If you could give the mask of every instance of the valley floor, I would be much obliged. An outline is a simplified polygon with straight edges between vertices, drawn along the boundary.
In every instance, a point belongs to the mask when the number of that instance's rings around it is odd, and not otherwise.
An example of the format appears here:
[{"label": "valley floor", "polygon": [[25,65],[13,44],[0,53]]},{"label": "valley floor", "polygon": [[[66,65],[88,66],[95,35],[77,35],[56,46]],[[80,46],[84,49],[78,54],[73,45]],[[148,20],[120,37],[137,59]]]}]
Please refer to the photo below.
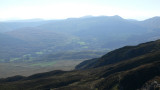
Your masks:
[{"label": "valley floor", "polygon": [[65,70],[63,71],[73,70],[75,66],[85,60],[59,60],[57,61],[46,62],[30,63],[0,63],[0,69],[1,75],[0,73],[0,78],[4,78],[13,76],[18,75],[28,76],[33,74],[38,73],[46,72],[54,70]]}]

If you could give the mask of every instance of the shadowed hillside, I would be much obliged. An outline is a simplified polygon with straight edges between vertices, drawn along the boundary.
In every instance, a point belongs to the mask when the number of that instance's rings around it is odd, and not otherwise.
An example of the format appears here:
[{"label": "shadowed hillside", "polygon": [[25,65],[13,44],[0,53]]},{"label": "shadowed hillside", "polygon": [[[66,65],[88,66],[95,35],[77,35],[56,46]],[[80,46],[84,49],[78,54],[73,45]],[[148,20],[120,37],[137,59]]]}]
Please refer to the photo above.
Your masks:
[{"label": "shadowed hillside", "polygon": [[152,52],[160,50],[160,40],[157,40],[157,41],[145,43],[144,44],[140,44],[137,46],[126,46],[122,48],[118,49],[115,50],[108,53],[100,58],[93,61],[94,60],[91,60],[85,61],[80,64],[75,68],[79,69],[92,68],[106,65],[111,64],[112,64],[122,61],[130,59],[134,57],[140,56],[148,53],[152,53]]},{"label": "shadowed hillside", "polygon": [[[160,63],[160,49],[159,51],[160,46],[160,42],[158,39],[157,41],[153,41],[151,42],[145,43],[135,46],[129,46],[118,49],[111,52],[110,53],[118,53],[115,55],[119,55],[119,59],[118,60],[113,58],[110,59],[111,60],[115,62],[108,64],[97,64],[100,65],[95,67],[97,68],[93,68],[87,69],[83,68],[84,70],[62,71],[55,71],[44,73],[37,74],[26,77],[18,76],[1,79],[0,80],[0,89],[11,90],[36,90],[34,89],[53,90],[84,90],[82,89],[89,90],[135,90],[143,87],[145,83],[149,82],[151,80],[156,80],[155,78],[156,76],[160,77],[160,67],[159,69]],[[92,60],[98,62],[96,63],[101,63],[106,60],[108,63],[109,53],[103,56],[102,55],[103,61],[99,60],[100,59],[94,59]],[[142,51],[136,54],[132,51],[140,51],[138,50]]]}]

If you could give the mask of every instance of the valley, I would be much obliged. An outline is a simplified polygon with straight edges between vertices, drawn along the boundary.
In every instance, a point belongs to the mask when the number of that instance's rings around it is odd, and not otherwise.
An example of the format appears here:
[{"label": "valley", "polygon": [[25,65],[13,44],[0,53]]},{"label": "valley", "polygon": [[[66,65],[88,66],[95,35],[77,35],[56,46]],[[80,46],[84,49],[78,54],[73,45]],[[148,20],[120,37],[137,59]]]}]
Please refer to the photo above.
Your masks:
[{"label": "valley", "polygon": [[[27,89],[33,90],[37,89],[48,90],[50,89],[55,90],[83,90],[81,89],[90,90],[121,90],[119,89],[128,90],[136,90],[142,88],[143,90],[143,87],[147,82],[149,86],[153,79],[158,81],[156,82],[160,82],[158,78],[160,74],[160,68],[159,70],[160,62],[160,40],[156,40],[158,41],[147,42],[147,43],[140,44],[136,46],[127,47],[123,47],[119,49],[113,51],[104,55],[98,59],[93,60],[98,62],[95,64],[91,64],[95,62],[88,61],[90,62],[83,61],[83,67],[85,67],[86,68],[78,68],[81,64],[77,65],[77,70],[66,71],[56,70],[44,73],[40,73],[32,75],[27,77],[21,76],[17,76],[5,78],[0,79],[0,89],[13,90],[13,89],[18,90],[22,89],[25,90],[29,90]],[[120,55],[118,61],[114,61],[111,63],[100,64],[98,63],[108,62],[109,55],[113,56],[114,57],[118,55],[114,53],[124,54],[124,53],[128,55]],[[129,54],[130,52],[134,52],[138,50],[142,51],[140,52],[136,55],[133,53]],[[94,65],[92,66],[87,66],[88,65]],[[155,47],[150,47],[150,46],[154,46]],[[85,66],[89,67],[87,68]],[[96,65],[99,64],[98,66]]]},{"label": "valley", "polygon": [[132,90],[143,89],[143,87],[151,86],[152,83],[155,79],[159,84],[160,68],[159,70],[160,62],[160,26],[160,17],[154,17],[141,21],[125,19],[117,15],[113,16],[92,16],[88,17],[72,18],[57,20],[32,20],[12,21],[0,22],[0,81],[0,90]]},{"label": "valley", "polygon": [[1,72],[0,76],[1,78],[5,78],[18,75],[27,76],[28,76],[38,73],[46,72],[54,70],[62,70],[66,71],[73,70],[77,64],[78,64],[83,61],[85,60],[55,60],[57,61],[41,62],[32,63],[30,62],[22,62],[18,63],[14,62],[4,63],[0,63],[0,72]]},{"label": "valley", "polygon": [[[64,53],[77,52],[87,52],[88,56],[86,55],[87,58],[83,58],[85,59],[89,59],[97,57],[106,53],[112,50],[128,45],[137,45],[137,44],[158,39],[160,38],[159,33],[160,35],[159,29],[160,29],[158,25],[160,21],[156,21],[160,18],[159,17],[155,17],[142,21],[132,21],[125,19],[124,19],[119,16],[97,16],[99,17],[77,18],[70,18],[62,20],[51,20],[29,21],[21,20],[23,21],[11,22],[1,22],[0,25],[0,39],[2,43],[0,43],[0,62],[21,61],[25,59],[27,60],[24,61],[31,61],[35,60],[31,58],[35,58],[43,56],[46,56],[50,54]],[[80,58],[76,58],[78,59],[82,59],[81,56]],[[94,53],[93,57],[91,54]],[[6,28],[10,28],[9,30]],[[154,24],[157,23],[156,25]],[[100,52],[101,54],[98,53]]]}]

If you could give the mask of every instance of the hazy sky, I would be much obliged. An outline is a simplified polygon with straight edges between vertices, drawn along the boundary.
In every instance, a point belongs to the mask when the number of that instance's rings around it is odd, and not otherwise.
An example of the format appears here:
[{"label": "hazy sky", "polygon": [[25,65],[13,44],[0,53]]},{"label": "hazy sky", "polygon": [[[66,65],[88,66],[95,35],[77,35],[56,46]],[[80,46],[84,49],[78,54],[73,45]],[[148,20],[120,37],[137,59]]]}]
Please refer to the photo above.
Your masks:
[{"label": "hazy sky", "polygon": [[30,19],[34,18],[53,19],[62,19],[70,17],[79,17],[83,16],[90,15],[96,16],[103,15],[109,16],[118,15],[124,18],[128,18],[142,20],[151,17],[156,16],[160,16],[160,0],[0,0],[0,20],[19,19]]}]

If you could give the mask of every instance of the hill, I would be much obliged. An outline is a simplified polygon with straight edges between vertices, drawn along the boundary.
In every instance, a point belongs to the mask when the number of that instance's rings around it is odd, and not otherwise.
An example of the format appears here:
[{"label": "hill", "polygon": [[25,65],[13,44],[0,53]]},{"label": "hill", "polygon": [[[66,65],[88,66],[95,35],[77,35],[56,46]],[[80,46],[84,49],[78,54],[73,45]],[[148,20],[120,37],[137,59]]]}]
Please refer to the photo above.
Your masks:
[{"label": "hill", "polygon": [[[135,90],[140,89],[144,87],[146,83],[149,83],[150,81],[157,80],[157,83],[159,79],[154,77],[159,77],[160,75],[160,71],[159,67],[160,63],[160,49],[159,51],[160,45],[160,40],[156,40],[158,41],[154,41],[145,43],[135,46],[129,46],[118,49],[111,52],[109,53],[113,53],[113,52],[117,54],[119,58],[119,60],[113,59],[111,60],[116,62],[113,63],[104,65],[96,66],[96,68],[92,68],[83,70],[63,71],[54,71],[43,73],[36,74],[28,77],[19,76],[11,77],[4,79],[0,79],[0,89],[11,90],[22,90],[20,89],[26,90],[30,89],[31,90],[39,89],[48,90],[85,90],[116,90]],[[104,60],[108,61],[107,58],[109,58],[108,53],[107,55],[101,56],[105,59]],[[95,59],[95,61],[99,61],[101,64],[102,62],[103,61]],[[134,51],[141,51],[139,52],[132,52]],[[124,56],[127,55],[129,56]]]},{"label": "hill", "polygon": [[13,37],[2,33],[0,33],[0,42],[1,40],[0,47],[1,47],[0,50],[0,61],[5,61],[9,60],[10,57],[20,57],[22,55],[27,53],[28,52],[32,52],[28,49],[25,48],[30,48],[29,43],[28,43],[24,41]]},{"label": "hill", "polygon": [[2,33],[12,31],[16,29],[27,27],[35,27],[45,23],[49,21],[39,20],[18,20],[16,21],[12,21],[0,22],[0,33]]},{"label": "hill", "polygon": [[154,17],[153,17],[140,22],[140,24],[146,27],[151,28],[160,28],[159,23],[160,25],[160,17],[158,16]]},{"label": "hill", "polygon": [[[9,53],[14,55],[13,56],[9,56],[6,56],[10,59],[7,61],[14,61],[18,62],[27,61],[44,61],[39,57],[45,57],[45,61],[47,59],[47,61],[51,60],[58,60],[61,58],[62,60],[66,60],[68,59],[67,56],[68,58],[67,52],[72,58],[69,59],[73,59],[77,58],[80,59],[83,57],[78,57],[70,54],[68,53],[74,52],[71,54],[78,52],[86,52],[84,57],[82,58],[87,59],[92,58],[98,55],[99,57],[99,54],[100,50],[96,49],[95,50],[91,49],[94,47],[88,48],[88,45],[85,44],[85,42],[83,42],[77,37],[69,34],[56,32],[51,30],[45,30],[38,28],[30,27],[27,27],[19,29],[13,31],[7,32],[3,35],[9,36],[18,40],[25,42],[24,46],[20,47],[15,44],[13,44],[13,47],[15,47],[15,49],[23,48],[25,53],[21,53],[22,51],[16,53],[12,52],[12,48],[11,50],[6,48],[5,50],[11,51],[11,53]],[[52,53],[52,59],[46,58],[50,55],[50,57]],[[22,55],[17,57],[16,56],[16,54],[19,53]],[[8,40],[13,42],[13,40],[9,38],[8,39]],[[6,45],[6,47],[11,47],[8,45]],[[1,59],[5,59],[2,57],[0,57]],[[95,52],[95,53],[93,56],[92,54]],[[6,57],[5,55],[2,56]],[[102,51],[103,53],[104,51],[104,50]],[[2,39],[4,40],[3,37]],[[29,51],[31,52],[26,52]],[[12,60],[15,59],[17,60]],[[1,48],[3,48],[2,46]],[[25,47],[26,46],[28,47]],[[64,58],[65,57],[67,58]]]},{"label": "hill", "polygon": [[103,56],[93,61],[94,60],[91,60],[85,61],[78,65],[77,66],[76,68],[79,69],[93,68],[106,65],[112,64],[122,61],[130,59],[134,57],[137,57],[148,53],[152,53],[152,52],[160,50],[160,40],[157,40],[157,41],[145,43],[144,44],[140,44],[137,46],[126,46],[115,50],[110,52]]},{"label": "hill", "polygon": [[[50,21],[50,22],[39,26],[39,28],[50,30],[52,30],[58,32],[68,33],[78,37],[80,37],[78,38],[90,46],[88,47],[100,48],[104,48],[113,49],[118,48],[125,45],[134,45],[143,42],[148,41],[151,37],[144,38],[140,36],[144,36],[148,33],[148,29],[147,28],[137,24],[130,22],[130,20],[124,19],[119,16],[98,16],[100,17],[76,18],[71,18],[63,20],[55,21]],[[141,37],[141,39],[133,39],[136,37]],[[138,23],[138,22],[139,21],[135,22]],[[92,45],[95,44],[97,45]]]},{"label": "hill", "polygon": [[[43,53],[43,55],[57,53],[81,51],[103,51],[105,50],[106,52],[112,50],[128,45],[135,45],[148,41],[155,40],[160,38],[159,33],[160,35],[160,28],[158,27],[159,23],[159,17],[155,17],[142,21],[135,21],[121,18],[120,16],[100,16],[96,17],[90,16],[88,17],[74,18],[70,18],[62,20],[26,20],[2,22],[0,24],[0,28],[1,26],[0,32],[3,32],[3,34],[28,43],[27,45],[25,44],[21,46],[25,48],[25,50],[23,51],[18,51],[21,56],[21,57],[15,53],[10,53],[13,55],[3,55],[4,57],[8,57],[11,61],[16,58],[20,58],[24,56],[29,55],[36,57],[36,53],[40,53],[38,55]],[[13,50],[13,49],[6,49],[6,52],[0,52],[1,53],[15,52]],[[18,49],[21,47],[14,46],[18,44],[14,44],[13,43],[13,48],[14,47]],[[9,44],[5,47],[9,48]],[[13,41],[11,40],[13,39],[9,40],[7,41]],[[3,58],[0,57],[1,59],[5,59]],[[3,48],[2,46],[0,49]],[[157,26],[152,26],[155,25]]]}]

